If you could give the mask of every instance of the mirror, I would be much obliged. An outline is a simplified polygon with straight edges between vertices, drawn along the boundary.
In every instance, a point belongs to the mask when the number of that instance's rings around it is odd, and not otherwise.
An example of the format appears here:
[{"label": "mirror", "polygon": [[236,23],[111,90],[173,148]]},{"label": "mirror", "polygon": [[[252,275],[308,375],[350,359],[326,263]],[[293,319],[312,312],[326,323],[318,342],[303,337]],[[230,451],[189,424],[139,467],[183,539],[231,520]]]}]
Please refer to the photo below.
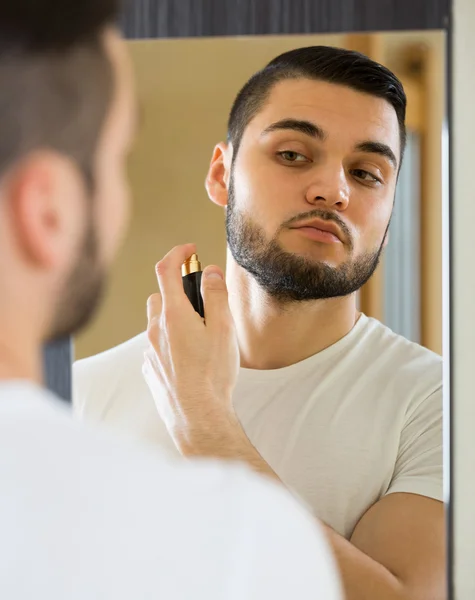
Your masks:
[{"label": "mirror", "polygon": [[142,122],[130,167],[134,205],[132,226],[125,247],[112,275],[106,301],[94,325],[75,340],[75,357],[79,359],[104,351],[143,331],[145,324],[145,299],[157,288],[153,265],[172,247],[187,240],[196,241],[203,264],[217,263],[224,268],[226,258],[223,212],[208,200],[204,183],[214,145],[225,138],[228,114],[236,93],[249,77],[277,55],[288,50],[309,45],[327,45],[359,50],[393,70],[403,83],[408,98],[407,111],[408,147],[398,186],[398,194],[389,241],[381,267],[362,294],[362,309],[400,333],[438,353],[442,354],[441,293],[442,270],[441,219],[441,154],[440,141],[444,107],[444,32],[418,32],[365,34],[159,40],[129,42],[137,78]]},{"label": "mirror", "polygon": [[[441,461],[440,408],[433,398],[441,398],[442,308],[442,178],[441,135],[444,118],[445,37],[442,32],[364,34],[161,40],[130,42],[142,107],[142,126],[130,167],[135,212],[130,235],[112,276],[107,298],[96,323],[75,341],[76,360],[99,356],[76,364],[73,383],[75,408],[84,419],[104,422],[129,435],[159,445],[174,454],[141,375],[143,352],[147,346],[145,305],[147,297],[157,289],[153,265],[173,246],[190,241],[196,242],[202,263],[226,266],[226,243],[223,210],[208,200],[204,183],[215,144],[225,139],[228,113],[238,91],[248,78],[280,53],[299,47],[322,45],[358,50],[392,70],[402,82],[407,96],[407,147],[398,182],[387,244],[377,270],[356,296],[358,308],[364,314],[349,333],[315,354],[281,366],[282,352],[273,366],[243,367],[237,390],[242,402],[242,421],[251,441],[286,484],[302,496],[318,516],[349,540],[362,515],[379,499],[390,492],[408,492],[442,500],[442,481],[434,462]],[[314,410],[314,382],[305,370],[309,360],[315,360],[312,376],[318,371],[318,415]],[[373,336],[367,351],[375,353],[367,365],[359,359],[367,335]],[[418,455],[416,468],[425,474],[421,483],[412,469],[412,450]],[[354,348],[347,346],[352,334],[361,336]],[[287,340],[276,338],[284,349]],[[321,488],[328,492],[322,501]]]}]

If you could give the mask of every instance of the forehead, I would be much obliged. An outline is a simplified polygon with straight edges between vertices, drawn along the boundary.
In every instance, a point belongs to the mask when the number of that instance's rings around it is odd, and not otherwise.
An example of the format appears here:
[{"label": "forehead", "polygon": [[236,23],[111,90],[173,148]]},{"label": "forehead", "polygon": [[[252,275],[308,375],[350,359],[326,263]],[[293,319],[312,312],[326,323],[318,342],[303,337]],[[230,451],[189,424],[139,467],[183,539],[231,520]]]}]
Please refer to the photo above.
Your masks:
[{"label": "forehead", "polygon": [[336,139],[350,143],[372,140],[387,143],[397,154],[399,150],[399,127],[395,110],[386,100],[354,90],[345,86],[321,81],[304,79],[283,80],[274,85],[265,103],[249,124],[248,129],[257,136],[271,124],[283,119],[292,118],[311,121],[320,126],[328,135],[329,140]]}]

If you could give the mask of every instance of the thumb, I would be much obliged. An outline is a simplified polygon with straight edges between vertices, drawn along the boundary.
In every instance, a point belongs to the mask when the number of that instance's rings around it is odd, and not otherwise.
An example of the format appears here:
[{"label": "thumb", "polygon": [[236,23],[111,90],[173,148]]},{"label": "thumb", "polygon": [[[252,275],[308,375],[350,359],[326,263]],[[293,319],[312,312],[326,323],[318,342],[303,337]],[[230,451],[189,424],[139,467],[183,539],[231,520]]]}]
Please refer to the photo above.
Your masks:
[{"label": "thumb", "polygon": [[221,323],[230,316],[229,311],[227,287],[224,278],[223,272],[216,266],[209,266],[204,269],[202,276],[201,291],[204,303],[206,323],[207,327],[213,327],[217,323]]}]

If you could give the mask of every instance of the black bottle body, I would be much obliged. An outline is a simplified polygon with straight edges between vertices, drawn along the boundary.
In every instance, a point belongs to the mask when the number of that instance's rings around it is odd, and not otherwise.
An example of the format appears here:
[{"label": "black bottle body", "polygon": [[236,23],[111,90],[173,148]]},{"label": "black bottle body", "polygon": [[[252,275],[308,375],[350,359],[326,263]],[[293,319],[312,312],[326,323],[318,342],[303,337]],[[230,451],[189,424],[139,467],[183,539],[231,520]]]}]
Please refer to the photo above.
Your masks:
[{"label": "black bottle body", "polygon": [[201,294],[201,285],[202,271],[197,271],[182,277],[184,290],[187,296],[194,308],[196,312],[198,312],[201,317],[204,318],[204,307],[203,300]]}]

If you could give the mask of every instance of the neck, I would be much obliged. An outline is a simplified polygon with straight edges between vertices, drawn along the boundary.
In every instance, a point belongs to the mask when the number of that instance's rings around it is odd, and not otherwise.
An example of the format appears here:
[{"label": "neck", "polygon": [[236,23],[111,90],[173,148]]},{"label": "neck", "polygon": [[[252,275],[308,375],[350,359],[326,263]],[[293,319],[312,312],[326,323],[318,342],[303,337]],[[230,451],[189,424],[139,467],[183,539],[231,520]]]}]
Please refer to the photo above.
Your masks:
[{"label": "neck", "polygon": [[42,353],[41,342],[34,339],[28,326],[23,323],[13,321],[3,317],[0,321],[0,381],[14,380],[27,380],[41,385],[43,382]]},{"label": "neck", "polygon": [[350,332],[358,317],[355,295],[333,299],[285,304],[278,303],[259,287],[251,275],[235,263],[234,259],[228,254],[226,278],[229,292],[229,303],[236,326],[241,358],[241,367],[253,369],[275,369],[285,367],[305,359],[331,346]]},{"label": "neck", "polygon": [[[8,216],[3,212],[0,216],[0,281],[4,283],[0,301],[0,382],[8,380],[26,380],[41,385],[43,381],[43,359],[42,355],[44,334],[47,329],[46,325],[51,319],[48,303],[53,304],[49,297],[51,282],[37,265],[26,261],[26,251],[18,247],[8,227]],[[1,203],[0,209],[5,207],[6,203]]]}]

